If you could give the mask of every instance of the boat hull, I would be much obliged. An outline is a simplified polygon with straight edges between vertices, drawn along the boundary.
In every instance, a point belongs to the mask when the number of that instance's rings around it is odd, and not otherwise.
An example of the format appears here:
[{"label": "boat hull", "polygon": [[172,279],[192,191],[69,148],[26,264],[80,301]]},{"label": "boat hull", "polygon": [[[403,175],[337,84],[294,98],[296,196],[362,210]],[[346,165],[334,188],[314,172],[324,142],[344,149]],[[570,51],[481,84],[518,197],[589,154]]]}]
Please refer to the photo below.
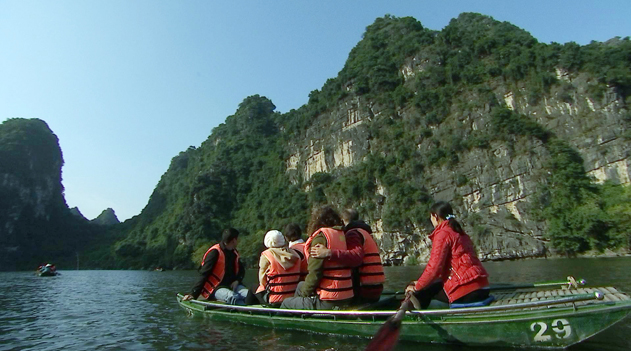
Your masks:
[{"label": "boat hull", "polygon": [[50,277],[55,276],[58,274],[55,272],[41,272],[43,273],[39,273],[37,274],[41,277]]},{"label": "boat hull", "polygon": [[[401,329],[400,339],[416,342],[454,344],[477,346],[496,346],[526,348],[562,349],[585,340],[624,319],[631,310],[631,301],[619,302],[604,302],[577,307],[557,307],[546,309],[438,315],[413,314],[406,316]],[[374,315],[348,316],[330,315],[326,313],[310,315],[274,313],[261,307],[262,312],[257,312],[257,307],[246,311],[233,310],[184,301],[178,295],[178,302],[189,314],[203,316],[215,321],[227,321],[241,323],[260,327],[362,337],[371,338],[383,324],[388,315]]]}]

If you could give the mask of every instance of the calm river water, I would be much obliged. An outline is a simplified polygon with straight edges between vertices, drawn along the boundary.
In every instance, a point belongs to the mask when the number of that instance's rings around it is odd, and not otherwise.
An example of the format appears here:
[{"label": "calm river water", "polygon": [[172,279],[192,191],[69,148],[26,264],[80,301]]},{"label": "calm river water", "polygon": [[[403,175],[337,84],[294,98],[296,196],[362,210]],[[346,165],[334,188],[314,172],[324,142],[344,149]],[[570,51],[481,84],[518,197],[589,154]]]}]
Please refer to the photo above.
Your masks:
[{"label": "calm river water", "polygon": [[[237,351],[254,350],[302,351],[313,350],[363,350],[369,340],[263,329],[230,323],[219,324],[200,318],[190,318],[175,302],[175,292],[188,292],[197,277],[197,271],[146,272],[142,271],[63,271],[61,276],[45,278],[36,277],[30,272],[0,273],[0,350],[233,350]],[[564,279],[568,274],[587,279],[591,286],[616,286],[626,292],[631,292],[631,257],[620,258],[531,260],[508,262],[489,262],[484,264],[491,275],[493,282],[529,282]],[[571,350],[631,350],[631,318]],[[405,283],[420,276],[423,267],[388,267],[386,289],[401,289]],[[408,343],[400,343],[396,350],[424,350],[435,351],[458,350],[481,350],[476,348]],[[253,282],[256,273],[252,269],[245,278],[247,283]]]}]

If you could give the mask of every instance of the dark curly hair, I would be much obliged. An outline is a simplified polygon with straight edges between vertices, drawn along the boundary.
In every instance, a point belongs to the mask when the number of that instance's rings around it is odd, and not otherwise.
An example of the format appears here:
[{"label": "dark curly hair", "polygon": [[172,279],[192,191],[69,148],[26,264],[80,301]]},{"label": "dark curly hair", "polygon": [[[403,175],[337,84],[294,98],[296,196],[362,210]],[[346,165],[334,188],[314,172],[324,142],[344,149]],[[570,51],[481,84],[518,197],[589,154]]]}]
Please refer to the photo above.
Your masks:
[{"label": "dark curly hair", "polygon": [[311,219],[308,226],[308,232],[310,235],[314,233],[318,229],[327,227],[344,226],[344,224],[338,213],[329,205],[326,205],[319,208],[312,213]]}]

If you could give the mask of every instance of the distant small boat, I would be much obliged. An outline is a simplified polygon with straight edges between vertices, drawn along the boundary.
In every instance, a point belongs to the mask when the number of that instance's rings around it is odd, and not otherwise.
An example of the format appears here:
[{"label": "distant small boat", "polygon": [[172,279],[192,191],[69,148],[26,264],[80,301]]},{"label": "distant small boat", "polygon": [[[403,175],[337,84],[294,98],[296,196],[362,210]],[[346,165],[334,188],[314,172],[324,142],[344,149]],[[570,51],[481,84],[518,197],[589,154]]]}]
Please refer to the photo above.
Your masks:
[{"label": "distant small boat", "polygon": [[57,272],[47,271],[43,271],[45,272],[38,272],[38,275],[41,277],[47,277],[59,275],[58,274]]},{"label": "distant small boat", "polygon": [[160,267],[155,268],[155,271],[159,271],[160,272],[164,271],[164,268]]},{"label": "distant small boat", "polygon": [[54,276],[58,275],[55,265],[51,264],[47,264],[44,266],[40,266],[36,272],[40,277],[47,277]]},{"label": "distant small boat", "polygon": [[[402,323],[400,339],[425,343],[435,343],[484,346],[499,346],[521,348],[563,349],[592,337],[624,319],[631,311],[631,297],[613,287],[545,289],[537,287],[510,291],[492,291],[495,301],[489,305],[481,307],[449,308],[408,311]],[[213,301],[182,301],[182,295],[177,294],[177,302],[191,315],[199,315],[220,321],[230,321],[270,328],[307,331],[318,333],[365,337],[372,337],[388,317],[395,314],[397,310],[295,310],[264,307],[260,305],[248,306],[235,306]]]}]

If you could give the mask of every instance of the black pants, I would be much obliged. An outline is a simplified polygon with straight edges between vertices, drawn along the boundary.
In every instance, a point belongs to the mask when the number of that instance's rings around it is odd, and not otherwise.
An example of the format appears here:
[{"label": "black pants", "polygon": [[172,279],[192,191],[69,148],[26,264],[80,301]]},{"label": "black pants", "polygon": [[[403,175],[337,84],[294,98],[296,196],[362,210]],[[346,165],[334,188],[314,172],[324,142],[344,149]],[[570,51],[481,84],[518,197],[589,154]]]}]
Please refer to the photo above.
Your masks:
[{"label": "black pants", "polygon": [[274,304],[269,303],[269,292],[266,290],[256,293],[257,288],[258,290],[258,285],[253,285],[248,289],[248,293],[245,299],[245,305],[262,305],[272,307],[280,307],[281,303],[272,303]]},{"label": "black pants", "polygon": [[265,297],[266,290],[256,293],[257,288],[258,290],[258,285],[253,285],[248,289],[248,293],[245,300],[245,304],[248,305],[254,305],[258,304],[263,305],[267,304],[267,300]]},{"label": "black pants", "polygon": [[[417,292],[414,296],[419,300],[422,309],[426,309],[429,305],[432,299],[433,298],[445,303],[450,303],[444,291],[442,281],[438,281],[431,284],[425,288]],[[489,289],[478,289],[452,302],[455,303],[470,303],[482,301],[489,297]]]}]

